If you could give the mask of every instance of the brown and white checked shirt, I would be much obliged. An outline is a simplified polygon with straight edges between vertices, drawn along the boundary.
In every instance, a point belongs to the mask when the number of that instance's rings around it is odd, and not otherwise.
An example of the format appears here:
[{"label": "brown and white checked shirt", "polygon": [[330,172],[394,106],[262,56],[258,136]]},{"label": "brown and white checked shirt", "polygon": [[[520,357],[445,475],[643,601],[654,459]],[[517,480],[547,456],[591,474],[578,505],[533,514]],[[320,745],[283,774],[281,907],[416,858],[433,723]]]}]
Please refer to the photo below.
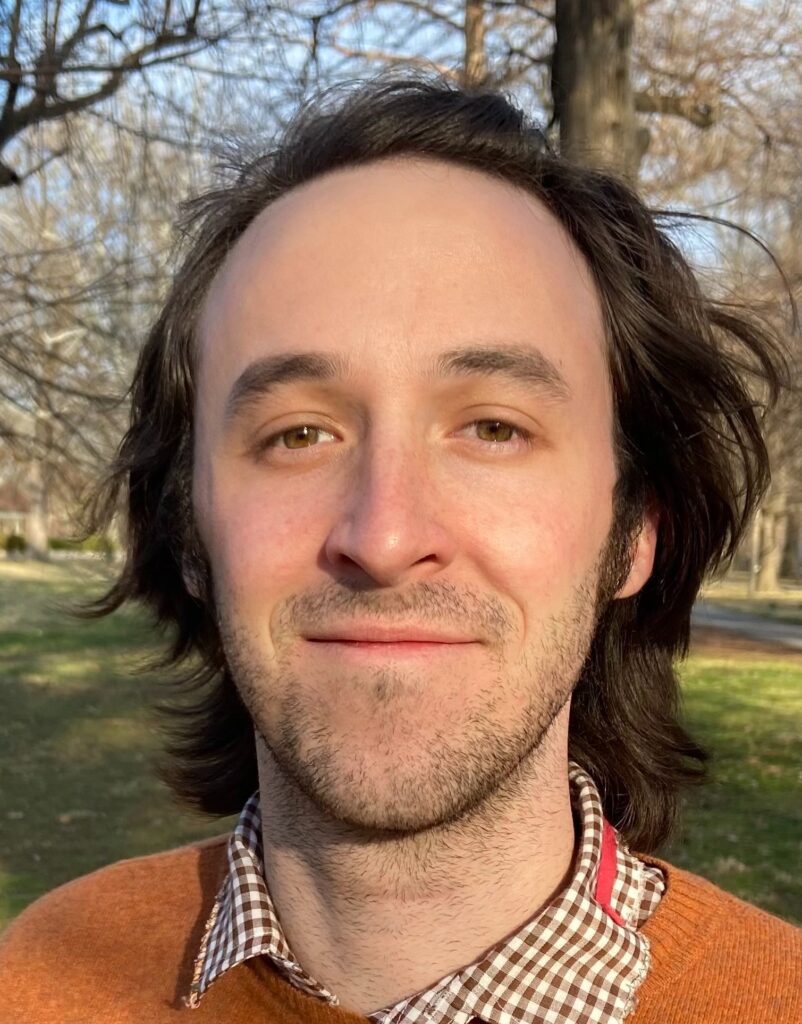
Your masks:
[{"label": "brown and white checked shirt", "polygon": [[[441,979],[428,989],[367,1015],[376,1024],[468,1024],[475,1018],[490,1024],[618,1024],[635,1008],[635,994],[650,967],[649,941],[638,931],[656,908],[666,887],[662,871],[637,859],[604,818],[600,795],[594,782],[578,764],[569,761],[570,798],[581,829],[573,880],[540,912],[476,962]],[[218,893],[201,942],[187,1006],[197,1007],[206,989],[225,972],[253,956],[267,956],[290,983],[303,992],[337,1006],[339,998],[311,977],[295,959],[283,933],[264,880],[260,805],[258,790],[247,802],[227,846],[229,872]]]}]

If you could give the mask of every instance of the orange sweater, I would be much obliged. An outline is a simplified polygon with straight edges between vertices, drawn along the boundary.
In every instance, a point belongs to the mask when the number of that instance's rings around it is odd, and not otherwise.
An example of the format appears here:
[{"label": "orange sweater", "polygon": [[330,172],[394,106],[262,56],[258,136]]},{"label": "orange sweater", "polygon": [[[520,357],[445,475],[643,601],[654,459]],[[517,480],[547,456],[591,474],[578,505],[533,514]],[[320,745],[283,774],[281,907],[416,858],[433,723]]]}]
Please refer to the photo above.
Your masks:
[{"label": "orange sweater", "polygon": [[[226,870],[226,835],[162,853],[121,861],[62,886],[33,903],[0,937],[0,1023],[5,1024],[188,1024],[364,1024],[365,1018],[305,995],[283,980],[264,958],[256,957],[226,973],[211,987],[197,1010],[181,1004],[192,977],[193,961],[205,921]],[[642,931],[651,940],[652,966],[638,993],[638,1005],[625,1024],[798,1024],[802,1021],[802,931],[730,895],[705,880],[655,858],[638,855],[666,871],[667,891]]]}]

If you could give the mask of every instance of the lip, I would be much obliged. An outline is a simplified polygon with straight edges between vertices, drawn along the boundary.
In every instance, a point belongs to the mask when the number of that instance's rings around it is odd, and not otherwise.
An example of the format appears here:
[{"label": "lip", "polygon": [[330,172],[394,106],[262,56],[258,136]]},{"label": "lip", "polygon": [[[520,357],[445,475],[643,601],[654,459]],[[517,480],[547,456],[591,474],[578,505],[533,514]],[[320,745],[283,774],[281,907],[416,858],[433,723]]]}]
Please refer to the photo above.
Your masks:
[{"label": "lip", "polygon": [[311,642],[330,643],[354,643],[376,645],[397,645],[412,644],[433,646],[438,645],[453,645],[473,643],[477,642],[475,638],[428,629],[424,627],[389,627],[372,624],[366,624],[361,626],[350,626],[336,629],[316,631],[304,637]]},{"label": "lip", "polygon": [[308,639],[312,651],[317,651],[327,659],[342,659],[359,664],[401,660],[406,661],[416,661],[421,658],[428,662],[434,659],[449,659],[466,653],[470,647],[478,647],[478,642],[461,640],[457,642],[408,640],[396,641],[373,641],[362,639],[330,639]]}]

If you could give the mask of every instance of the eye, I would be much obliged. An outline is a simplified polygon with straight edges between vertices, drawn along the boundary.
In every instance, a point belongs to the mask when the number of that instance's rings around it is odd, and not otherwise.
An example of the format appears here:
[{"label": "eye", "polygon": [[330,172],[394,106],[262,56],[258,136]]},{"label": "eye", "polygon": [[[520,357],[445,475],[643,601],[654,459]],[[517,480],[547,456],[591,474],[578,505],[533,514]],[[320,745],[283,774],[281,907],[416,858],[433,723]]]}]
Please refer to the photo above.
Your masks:
[{"label": "eye", "polygon": [[[258,454],[267,450],[280,451],[299,451],[318,446],[321,440],[326,437],[333,439],[334,435],[320,427],[309,424],[298,424],[265,438],[257,446]],[[476,428],[477,435],[487,448],[510,448],[512,441],[516,438],[527,447],[531,446],[533,434],[529,431],[502,420],[480,419],[467,424],[466,429]]]},{"label": "eye", "polygon": [[300,424],[270,436],[258,444],[259,451],[270,449],[293,450],[300,450],[315,446],[323,434],[333,437],[331,433],[310,424]]},{"label": "eye", "polygon": [[487,442],[490,446],[508,446],[510,440],[517,436],[524,444],[529,445],[533,437],[532,433],[505,421],[488,419],[474,420],[466,428],[477,428],[477,435],[481,441]]}]

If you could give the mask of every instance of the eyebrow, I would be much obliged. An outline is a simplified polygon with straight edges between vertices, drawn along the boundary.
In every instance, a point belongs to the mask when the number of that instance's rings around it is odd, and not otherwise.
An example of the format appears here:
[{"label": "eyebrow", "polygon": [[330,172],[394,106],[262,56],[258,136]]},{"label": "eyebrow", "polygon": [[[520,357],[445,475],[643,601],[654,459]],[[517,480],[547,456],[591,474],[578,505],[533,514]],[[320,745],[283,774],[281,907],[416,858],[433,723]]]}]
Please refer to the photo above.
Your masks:
[{"label": "eyebrow", "polygon": [[[436,380],[450,377],[497,376],[530,386],[541,394],[561,402],[570,400],[571,390],[565,378],[554,362],[539,350],[528,345],[504,345],[494,347],[476,346],[453,349],[440,354],[429,377]],[[347,378],[353,365],[343,356],[312,352],[308,353],[282,353],[257,359],[246,367],[233,384],[226,403],[225,418],[227,422],[237,418],[248,408],[282,385],[300,381],[334,381]]]}]

